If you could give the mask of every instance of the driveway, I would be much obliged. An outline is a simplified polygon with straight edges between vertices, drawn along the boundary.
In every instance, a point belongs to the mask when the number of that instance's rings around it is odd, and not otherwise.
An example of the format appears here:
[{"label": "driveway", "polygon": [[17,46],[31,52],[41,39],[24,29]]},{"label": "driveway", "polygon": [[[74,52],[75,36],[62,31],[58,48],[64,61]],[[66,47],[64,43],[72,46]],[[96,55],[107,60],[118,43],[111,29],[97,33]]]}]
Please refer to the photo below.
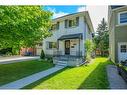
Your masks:
[{"label": "driveway", "polygon": [[37,56],[12,56],[10,57],[0,57],[0,64],[6,64],[18,62],[30,60],[39,59],[41,57]]},{"label": "driveway", "polygon": [[127,89],[127,84],[119,74],[118,75],[117,67],[113,65],[108,65],[107,68],[107,72],[109,84],[109,88],[112,89]]}]

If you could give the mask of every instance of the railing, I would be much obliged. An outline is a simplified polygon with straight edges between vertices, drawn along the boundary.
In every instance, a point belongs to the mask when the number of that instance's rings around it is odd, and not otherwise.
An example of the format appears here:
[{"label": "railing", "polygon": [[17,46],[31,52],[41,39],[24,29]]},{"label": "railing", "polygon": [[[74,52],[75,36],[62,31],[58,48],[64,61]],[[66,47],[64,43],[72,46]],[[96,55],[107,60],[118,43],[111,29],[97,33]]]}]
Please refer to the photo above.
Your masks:
[{"label": "railing", "polygon": [[65,51],[61,51],[55,50],[57,51],[53,51],[53,56],[56,57],[54,56],[58,57],[61,56],[74,57],[82,57],[82,52],[80,51],[81,52],[77,51],[70,51],[70,55],[69,53],[68,55],[63,52]]}]

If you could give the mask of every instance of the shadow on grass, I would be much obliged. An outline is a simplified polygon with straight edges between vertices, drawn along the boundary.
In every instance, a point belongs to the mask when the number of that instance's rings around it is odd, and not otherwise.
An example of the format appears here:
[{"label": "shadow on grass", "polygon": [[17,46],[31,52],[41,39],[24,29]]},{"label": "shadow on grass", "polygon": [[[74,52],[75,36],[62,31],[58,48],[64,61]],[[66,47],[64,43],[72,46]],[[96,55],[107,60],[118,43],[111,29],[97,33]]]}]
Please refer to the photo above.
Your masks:
[{"label": "shadow on grass", "polygon": [[79,89],[108,89],[108,85],[109,85],[107,77],[106,66],[110,64],[112,64],[112,62],[108,61],[104,61],[106,62],[100,62],[98,66],[96,67],[94,71],[92,71],[88,77],[84,80],[78,88]]},{"label": "shadow on grass", "polygon": [[45,81],[51,78],[64,71],[68,69],[71,69],[67,67],[54,73],[48,76],[37,81],[29,85],[22,88],[23,89],[31,89],[35,87]]}]

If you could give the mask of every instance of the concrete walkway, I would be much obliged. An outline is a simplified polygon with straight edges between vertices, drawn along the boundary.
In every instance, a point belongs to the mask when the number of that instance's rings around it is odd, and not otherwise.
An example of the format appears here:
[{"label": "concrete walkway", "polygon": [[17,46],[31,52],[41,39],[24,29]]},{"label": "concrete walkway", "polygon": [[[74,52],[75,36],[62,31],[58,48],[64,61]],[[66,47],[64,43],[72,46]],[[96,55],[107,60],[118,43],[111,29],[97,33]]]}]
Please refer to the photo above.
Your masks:
[{"label": "concrete walkway", "polygon": [[110,85],[109,86],[110,89],[127,89],[127,84],[119,74],[118,75],[117,67],[113,65],[109,65],[107,66],[107,70],[108,80]]},{"label": "concrete walkway", "polygon": [[13,56],[15,57],[11,56],[13,57],[4,57],[0,58],[0,64],[5,64],[18,62],[30,60],[39,59],[41,57],[37,56],[22,56],[24,57],[20,56],[15,56],[17,57]]},{"label": "concrete walkway", "polygon": [[58,71],[66,67],[62,66],[56,66],[54,67],[49,69],[35,74],[29,76],[21,79],[7,84],[2,86],[0,86],[0,89],[19,89],[24,87],[40,79],[45,77]]}]

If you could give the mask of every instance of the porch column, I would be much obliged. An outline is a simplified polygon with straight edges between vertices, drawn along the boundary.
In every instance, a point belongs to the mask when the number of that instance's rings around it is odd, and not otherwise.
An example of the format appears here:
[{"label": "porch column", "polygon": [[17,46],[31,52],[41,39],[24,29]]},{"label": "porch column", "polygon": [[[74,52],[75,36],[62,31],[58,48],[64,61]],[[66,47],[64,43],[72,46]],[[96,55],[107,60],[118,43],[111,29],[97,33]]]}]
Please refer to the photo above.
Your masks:
[{"label": "porch column", "polygon": [[56,54],[58,57],[59,53],[59,40],[57,40],[57,49]]},{"label": "porch column", "polygon": [[57,50],[59,50],[59,40],[57,40]]},{"label": "porch column", "polygon": [[80,55],[80,37],[79,39],[79,57]]}]

